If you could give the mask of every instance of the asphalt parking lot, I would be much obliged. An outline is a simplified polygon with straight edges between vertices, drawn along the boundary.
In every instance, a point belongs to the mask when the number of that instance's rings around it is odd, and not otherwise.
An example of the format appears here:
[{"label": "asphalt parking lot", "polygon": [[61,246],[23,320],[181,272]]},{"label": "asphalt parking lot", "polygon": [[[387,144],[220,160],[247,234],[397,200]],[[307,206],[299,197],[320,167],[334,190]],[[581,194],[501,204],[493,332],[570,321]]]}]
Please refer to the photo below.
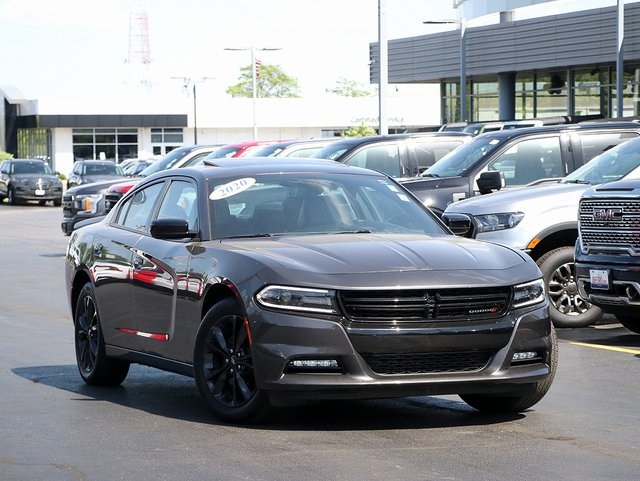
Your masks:
[{"label": "asphalt parking lot", "polygon": [[640,382],[640,338],[616,324],[604,324],[589,328],[560,330],[560,357],[557,377],[548,395],[531,410],[519,415],[481,415],[454,396],[359,402],[338,402],[283,409],[263,425],[235,426],[220,423],[207,412],[191,379],[135,365],[121,388],[93,388],[83,384],[75,366],[70,313],[65,295],[63,268],[67,239],[60,230],[61,208],[32,205],[12,206],[2,203],[0,209],[2,288],[0,315],[0,433],[0,477],[3,481],[114,480],[346,480],[546,480],[637,480],[640,469],[640,445],[637,433],[640,415],[637,405]]}]

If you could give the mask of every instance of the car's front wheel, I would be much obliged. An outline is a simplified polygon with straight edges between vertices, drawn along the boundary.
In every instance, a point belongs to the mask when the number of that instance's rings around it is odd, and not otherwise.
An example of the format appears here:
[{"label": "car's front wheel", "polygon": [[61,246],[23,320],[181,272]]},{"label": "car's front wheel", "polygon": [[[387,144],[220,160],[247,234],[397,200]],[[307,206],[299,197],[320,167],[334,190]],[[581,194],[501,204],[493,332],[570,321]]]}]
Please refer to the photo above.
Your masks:
[{"label": "car's front wheel", "polygon": [[19,202],[15,195],[15,190],[13,186],[9,186],[7,198],[10,205],[15,205]]},{"label": "car's front wheel", "polygon": [[227,298],[216,303],[205,315],[197,334],[194,349],[194,377],[199,393],[212,413],[221,420],[235,422],[247,422],[256,421],[267,411],[269,404],[267,396],[257,388],[254,371],[251,346],[251,338],[240,307],[235,299]]},{"label": "car's front wheel", "polygon": [[535,383],[534,388],[521,395],[504,395],[480,394],[460,394],[461,399],[471,406],[481,411],[499,413],[514,413],[524,411],[538,403],[546,394],[550,388],[556,373],[558,356],[558,347],[557,336],[554,328],[552,326],[550,348],[550,373],[548,377],[541,381]]},{"label": "car's front wheel", "polygon": [[75,331],[75,346],[77,366],[84,381],[91,385],[109,385],[113,386],[121,384],[127,376],[130,364],[124,361],[108,357],[106,353],[103,335],[93,287],[91,283],[86,283],[81,290],[76,306],[74,321]]},{"label": "car's front wheel", "polygon": [[573,247],[566,246],[549,251],[538,259],[537,264],[542,272],[550,303],[550,313],[554,326],[562,328],[573,328],[589,326],[599,320],[602,315],[601,309],[582,298],[578,291],[577,280],[575,276],[574,251]]}]

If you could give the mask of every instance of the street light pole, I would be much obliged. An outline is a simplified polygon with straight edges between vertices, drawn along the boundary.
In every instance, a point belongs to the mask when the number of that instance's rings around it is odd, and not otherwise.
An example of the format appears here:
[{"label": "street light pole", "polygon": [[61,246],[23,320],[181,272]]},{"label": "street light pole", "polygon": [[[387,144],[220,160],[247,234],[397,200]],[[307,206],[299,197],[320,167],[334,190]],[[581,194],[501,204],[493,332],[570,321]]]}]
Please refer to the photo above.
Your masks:
[{"label": "street light pole", "polygon": [[172,77],[170,78],[180,80],[184,83],[184,88],[188,90],[190,86],[192,87],[193,103],[193,117],[194,125],[193,129],[194,133],[194,145],[198,144],[197,133],[197,109],[196,86],[197,83],[201,83],[207,80],[213,79],[213,77],[203,77],[199,80],[195,80],[189,77]]},{"label": "street light pole", "polygon": [[272,51],[281,50],[281,48],[258,48],[253,45],[246,48],[224,48],[224,50],[231,51],[250,51],[251,55],[251,64],[252,94],[252,117],[253,139],[256,142],[258,135],[257,118],[256,114],[257,84],[256,61],[255,54],[256,50],[261,51]]},{"label": "street light pole", "polygon": [[466,22],[464,18],[459,19],[425,21],[421,22],[424,24],[458,24],[460,27],[460,71],[459,75],[460,89],[460,121],[467,121],[467,100],[466,77]]}]

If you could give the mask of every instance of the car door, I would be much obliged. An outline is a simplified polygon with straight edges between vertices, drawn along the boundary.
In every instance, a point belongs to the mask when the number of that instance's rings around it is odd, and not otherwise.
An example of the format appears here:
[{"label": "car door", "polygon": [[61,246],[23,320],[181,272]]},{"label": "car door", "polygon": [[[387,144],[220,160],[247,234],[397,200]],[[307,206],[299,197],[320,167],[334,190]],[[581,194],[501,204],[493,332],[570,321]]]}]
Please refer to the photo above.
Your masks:
[{"label": "car door", "polygon": [[108,230],[108,234],[94,239],[93,247],[95,259],[96,271],[94,275],[99,306],[103,321],[106,326],[105,339],[108,343],[139,351],[139,329],[135,314],[132,290],[132,283],[135,273],[135,246],[147,232],[150,217],[156,201],[164,187],[164,181],[152,185],[131,195],[120,205]]},{"label": "car door", "polygon": [[[178,354],[185,351],[176,347],[186,340],[175,338],[183,333],[176,329],[177,315],[177,303],[185,299],[188,280],[188,271],[190,256],[186,240],[173,240],[157,239],[145,234],[139,239],[133,250],[132,292],[135,317],[142,351],[177,359]],[[162,195],[154,219],[177,218],[187,220],[191,230],[197,229],[198,220],[195,184],[186,178],[170,180]]]},{"label": "car door", "polygon": [[8,189],[7,187],[9,179],[10,164],[9,160],[1,163],[0,166],[0,195],[2,198],[6,197],[8,193]]}]

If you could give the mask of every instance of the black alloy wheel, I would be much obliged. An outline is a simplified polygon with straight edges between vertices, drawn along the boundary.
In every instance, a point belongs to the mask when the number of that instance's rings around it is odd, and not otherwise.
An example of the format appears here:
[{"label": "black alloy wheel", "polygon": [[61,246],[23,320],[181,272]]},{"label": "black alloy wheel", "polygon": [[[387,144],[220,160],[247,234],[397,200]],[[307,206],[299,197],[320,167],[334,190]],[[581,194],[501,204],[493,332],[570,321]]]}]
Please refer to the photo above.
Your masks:
[{"label": "black alloy wheel", "polygon": [[91,283],[86,283],[81,291],[77,302],[74,321],[75,329],[75,336],[74,336],[77,366],[84,381],[91,385],[120,385],[126,377],[130,366],[128,362],[107,357],[100,322],[98,310],[96,305],[94,289]]},{"label": "black alloy wheel", "polygon": [[265,394],[258,390],[255,378],[249,333],[240,308],[236,300],[228,298],[219,302],[208,311],[201,324],[196,338],[194,356],[194,377],[201,396],[212,413],[221,420],[236,422],[256,421],[266,412],[269,403]]}]

